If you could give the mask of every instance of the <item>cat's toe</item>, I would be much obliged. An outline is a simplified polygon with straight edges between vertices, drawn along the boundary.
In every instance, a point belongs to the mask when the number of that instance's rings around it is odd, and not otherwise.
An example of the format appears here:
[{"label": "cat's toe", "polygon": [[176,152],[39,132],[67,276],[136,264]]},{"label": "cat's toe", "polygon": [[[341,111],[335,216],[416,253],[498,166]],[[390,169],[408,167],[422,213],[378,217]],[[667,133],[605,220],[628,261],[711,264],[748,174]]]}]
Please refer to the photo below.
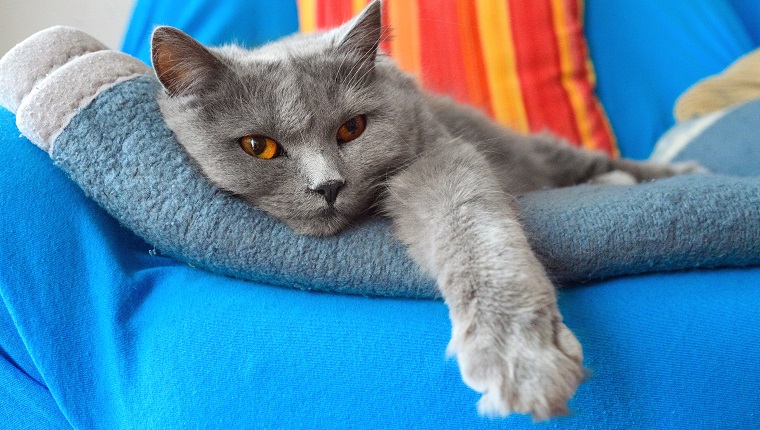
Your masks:
[{"label": "cat's toe", "polygon": [[[519,370],[515,372],[506,379],[502,387],[504,401],[508,403],[514,412],[530,414],[535,421],[542,421],[558,416],[567,415],[569,411],[568,402],[581,382],[585,373],[581,363],[582,357],[574,356],[580,348],[572,348],[573,352],[569,354],[555,344],[551,346],[526,352],[512,359],[508,366]],[[573,335],[573,342],[577,342]]]}]

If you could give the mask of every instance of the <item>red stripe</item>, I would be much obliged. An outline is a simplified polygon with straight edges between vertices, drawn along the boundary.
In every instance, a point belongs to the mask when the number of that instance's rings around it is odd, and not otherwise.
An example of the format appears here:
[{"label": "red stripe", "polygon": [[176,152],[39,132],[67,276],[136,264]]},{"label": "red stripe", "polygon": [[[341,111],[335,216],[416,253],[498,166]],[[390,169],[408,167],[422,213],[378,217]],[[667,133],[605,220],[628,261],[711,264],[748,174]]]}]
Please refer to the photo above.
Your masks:
[{"label": "red stripe", "polygon": [[316,9],[316,27],[320,30],[326,28],[327,22],[328,0],[317,0]]},{"label": "red stripe", "polygon": [[557,83],[560,82],[560,61],[557,41],[553,29],[551,5],[544,1],[505,0],[508,4],[512,21],[512,27],[518,70],[530,131],[542,131],[548,129],[574,143],[580,143],[580,137],[575,125],[573,110],[567,95]]},{"label": "red stripe", "polygon": [[330,29],[338,26],[349,20],[353,14],[352,5],[350,0],[318,0],[317,9],[317,25],[318,29]]},{"label": "red stripe", "polygon": [[426,88],[435,92],[449,95],[461,102],[468,102],[468,93],[457,21],[457,5],[454,1],[433,2],[422,0],[419,3],[419,31],[421,35],[420,43],[421,66],[423,73],[423,83]]}]

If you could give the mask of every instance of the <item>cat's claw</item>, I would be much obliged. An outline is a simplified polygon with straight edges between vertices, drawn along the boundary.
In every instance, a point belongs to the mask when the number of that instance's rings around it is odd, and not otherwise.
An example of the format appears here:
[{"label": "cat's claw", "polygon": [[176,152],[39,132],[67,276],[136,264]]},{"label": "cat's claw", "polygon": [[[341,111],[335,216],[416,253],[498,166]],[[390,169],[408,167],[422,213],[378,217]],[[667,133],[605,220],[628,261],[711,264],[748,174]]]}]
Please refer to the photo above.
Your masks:
[{"label": "cat's claw", "polygon": [[491,326],[466,329],[467,335],[452,338],[448,352],[456,355],[464,382],[473,389],[483,394],[477,405],[479,414],[486,416],[505,416],[512,413],[530,414],[536,422],[569,413],[567,404],[584,378],[585,371],[582,365],[582,347],[573,334],[561,321],[558,311],[553,311],[551,334],[536,331],[530,327],[512,327],[511,334],[495,333]]}]

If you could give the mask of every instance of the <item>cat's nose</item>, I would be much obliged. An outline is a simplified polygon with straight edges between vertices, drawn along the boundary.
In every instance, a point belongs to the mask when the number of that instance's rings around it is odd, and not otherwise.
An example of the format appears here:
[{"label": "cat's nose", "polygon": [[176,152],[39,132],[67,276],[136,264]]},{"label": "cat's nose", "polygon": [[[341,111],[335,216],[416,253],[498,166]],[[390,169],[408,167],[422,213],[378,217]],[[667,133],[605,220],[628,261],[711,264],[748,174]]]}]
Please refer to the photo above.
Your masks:
[{"label": "cat's nose", "polygon": [[336,200],[340,189],[344,186],[345,182],[342,180],[331,180],[322,183],[311,189],[317,193],[323,196],[328,204],[332,206]]}]

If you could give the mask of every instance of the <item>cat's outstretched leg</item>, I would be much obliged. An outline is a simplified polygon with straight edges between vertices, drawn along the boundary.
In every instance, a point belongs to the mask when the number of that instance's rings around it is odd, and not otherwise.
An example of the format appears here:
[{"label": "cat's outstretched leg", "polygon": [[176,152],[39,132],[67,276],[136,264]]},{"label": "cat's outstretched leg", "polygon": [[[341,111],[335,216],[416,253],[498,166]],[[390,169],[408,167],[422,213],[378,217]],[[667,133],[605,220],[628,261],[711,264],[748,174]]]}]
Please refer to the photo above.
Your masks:
[{"label": "cat's outstretched leg", "polygon": [[[554,187],[566,186],[588,182],[593,183],[618,184],[633,184],[685,174],[696,173],[706,173],[707,169],[695,162],[667,163],[652,161],[637,161],[626,159],[611,159],[606,154],[571,146],[548,134],[521,137],[526,152],[517,154],[523,158],[528,174],[522,173],[522,177],[528,176],[533,180]],[[508,187],[512,174],[500,180],[506,181]]]},{"label": "cat's outstretched leg", "polygon": [[485,159],[469,144],[457,141],[457,152],[430,150],[390,181],[385,204],[399,238],[408,245],[410,253],[420,265],[434,275],[450,311],[453,332],[447,353],[456,355],[464,382],[483,395],[477,406],[481,414],[502,416],[513,412],[528,413],[539,420],[566,413],[568,401],[584,376],[581,345],[563,322],[557,306],[555,291],[543,268],[531,250],[511,204],[511,197],[502,192]]}]

